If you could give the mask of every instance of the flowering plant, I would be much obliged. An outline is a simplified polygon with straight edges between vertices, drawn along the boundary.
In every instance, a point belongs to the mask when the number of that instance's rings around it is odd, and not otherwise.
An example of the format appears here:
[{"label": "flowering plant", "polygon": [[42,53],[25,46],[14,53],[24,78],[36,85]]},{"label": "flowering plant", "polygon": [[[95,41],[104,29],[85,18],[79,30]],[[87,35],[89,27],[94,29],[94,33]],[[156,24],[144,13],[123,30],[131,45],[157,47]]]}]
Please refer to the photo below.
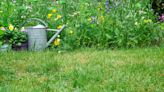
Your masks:
[{"label": "flowering plant", "polygon": [[[10,2],[6,2],[6,0],[2,0],[0,3],[0,13],[2,17],[0,17],[0,27],[2,26],[9,30],[15,30],[20,29],[20,26],[23,21],[29,18],[38,18],[43,20],[47,22],[50,28],[60,29],[64,23],[68,26],[62,33],[52,44],[56,49],[56,47],[61,48],[70,48],[72,49],[82,47],[87,47],[110,48],[120,48],[141,47],[154,45],[158,45],[154,42],[159,42],[164,33],[163,28],[161,24],[159,28],[159,23],[157,22],[157,18],[152,9],[151,4],[153,0],[30,0],[18,0],[14,0]],[[159,20],[163,20],[162,10],[162,6],[160,9],[153,9],[156,11],[160,10],[160,15]],[[49,32],[47,37],[51,37],[54,33]],[[162,0],[155,0],[153,1],[158,1],[162,2]],[[159,5],[164,5],[160,4],[156,3]]]}]

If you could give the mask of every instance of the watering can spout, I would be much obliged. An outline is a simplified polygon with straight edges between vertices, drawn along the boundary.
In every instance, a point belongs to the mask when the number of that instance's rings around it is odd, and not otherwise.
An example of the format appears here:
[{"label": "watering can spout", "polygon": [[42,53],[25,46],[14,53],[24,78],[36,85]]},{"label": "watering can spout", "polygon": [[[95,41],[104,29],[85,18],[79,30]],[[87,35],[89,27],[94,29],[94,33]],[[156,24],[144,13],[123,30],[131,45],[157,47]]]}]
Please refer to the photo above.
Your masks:
[{"label": "watering can spout", "polygon": [[[54,39],[58,38],[57,37],[62,31],[66,26],[67,25],[63,25],[61,29],[57,30],[56,31],[57,31],[56,34],[55,33],[47,43],[46,46],[47,48],[54,40]],[[48,29],[46,30],[55,31],[53,29]]]}]

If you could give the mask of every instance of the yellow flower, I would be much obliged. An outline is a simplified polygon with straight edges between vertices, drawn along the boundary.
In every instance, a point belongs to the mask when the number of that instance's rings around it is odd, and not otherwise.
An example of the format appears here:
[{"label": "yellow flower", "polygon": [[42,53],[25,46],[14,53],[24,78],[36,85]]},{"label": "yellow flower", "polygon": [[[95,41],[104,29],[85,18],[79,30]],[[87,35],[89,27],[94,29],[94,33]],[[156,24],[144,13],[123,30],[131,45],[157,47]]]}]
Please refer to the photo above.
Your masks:
[{"label": "yellow flower", "polygon": [[56,36],[59,38],[60,38],[60,35]]},{"label": "yellow flower", "polygon": [[152,20],[151,19],[147,19],[147,21],[145,18],[144,23],[152,23]]},{"label": "yellow flower", "polygon": [[49,14],[47,16],[49,20],[52,16],[52,14]]},{"label": "yellow flower", "polygon": [[71,31],[69,31],[70,34],[74,34],[73,33],[72,29]]},{"label": "yellow flower", "polygon": [[9,28],[10,31],[13,31],[14,29],[14,27],[11,23],[8,28]]},{"label": "yellow flower", "polygon": [[100,1],[98,4],[98,11],[102,10],[103,9],[102,4]]},{"label": "yellow flower", "polygon": [[55,18],[59,19],[63,17],[61,15],[56,15],[58,16]]},{"label": "yellow flower", "polygon": [[52,13],[56,13],[57,11],[58,10],[54,9],[53,8]]},{"label": "yellow flower", "polygon": [[0,29],[4,28],[2,27],[4,26],[0,26]]},{"label": "yellow flower", "polygon": [[92,20],[91,16],[89,19],[88,17],[88,21],[91,22]]},{"label": "yellow flower", "polygon": [[62,27],[62,25],[60,25],[56,28],[59,29],[63,28]]},{"label": "yellow flower", "polygon": [[55,39],[54,44],[56,46],[60,45],[60,39],[58,38],[59,39]]},{"label": "yellow flower", "polygon": [[103,17],[105,16],[101,16],[100,15],[99,20],[103,22],[105,18]]},{"label": "yellow flower", "polygon": [[135,26],[139,25],[138,24],[138,22],[135,22]]}]

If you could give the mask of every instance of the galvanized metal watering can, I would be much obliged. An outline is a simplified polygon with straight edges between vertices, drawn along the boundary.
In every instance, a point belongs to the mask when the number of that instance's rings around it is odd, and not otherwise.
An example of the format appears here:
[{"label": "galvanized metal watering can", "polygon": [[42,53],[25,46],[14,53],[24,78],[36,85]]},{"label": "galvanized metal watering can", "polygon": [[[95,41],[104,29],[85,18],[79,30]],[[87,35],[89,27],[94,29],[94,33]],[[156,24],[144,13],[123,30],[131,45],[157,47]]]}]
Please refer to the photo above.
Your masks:
[{"label": "galvanized metal watering can", "polygon": [[[40,25],[34,26],[25,28],[25,32],[27,32],[28,38],[28,50],[37,51],[41,51],[48,47],[54,40],[62,31],[65,27],[65,25],[63,25],[61,29],[57,30],[58,29],[48,29],[48,28],[47,24],[43,21],[39,19],[35,18],[30,18],[32,19],[28,19],[23,25],[27,23],[27,22],[36,21],[42,24]],[[47,40],[47,31],[54,31],[56,32],[48,42]]]}]

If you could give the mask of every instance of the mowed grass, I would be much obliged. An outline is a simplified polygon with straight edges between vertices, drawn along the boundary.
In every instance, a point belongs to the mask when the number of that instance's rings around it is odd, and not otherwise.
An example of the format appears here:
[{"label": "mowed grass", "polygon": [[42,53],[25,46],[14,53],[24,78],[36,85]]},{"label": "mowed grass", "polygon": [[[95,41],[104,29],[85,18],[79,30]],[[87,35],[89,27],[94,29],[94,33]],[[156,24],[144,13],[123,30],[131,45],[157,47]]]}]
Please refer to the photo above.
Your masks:
[{"label": "mowed grass", "polygon": [[0,92],[164,92],[164,48],[147,48],[143,49],[118,50],[107,50],[85,49],[73,51],[69,51],[58,53],[56,51],[34,52],[16,52],[0,53]]}]

